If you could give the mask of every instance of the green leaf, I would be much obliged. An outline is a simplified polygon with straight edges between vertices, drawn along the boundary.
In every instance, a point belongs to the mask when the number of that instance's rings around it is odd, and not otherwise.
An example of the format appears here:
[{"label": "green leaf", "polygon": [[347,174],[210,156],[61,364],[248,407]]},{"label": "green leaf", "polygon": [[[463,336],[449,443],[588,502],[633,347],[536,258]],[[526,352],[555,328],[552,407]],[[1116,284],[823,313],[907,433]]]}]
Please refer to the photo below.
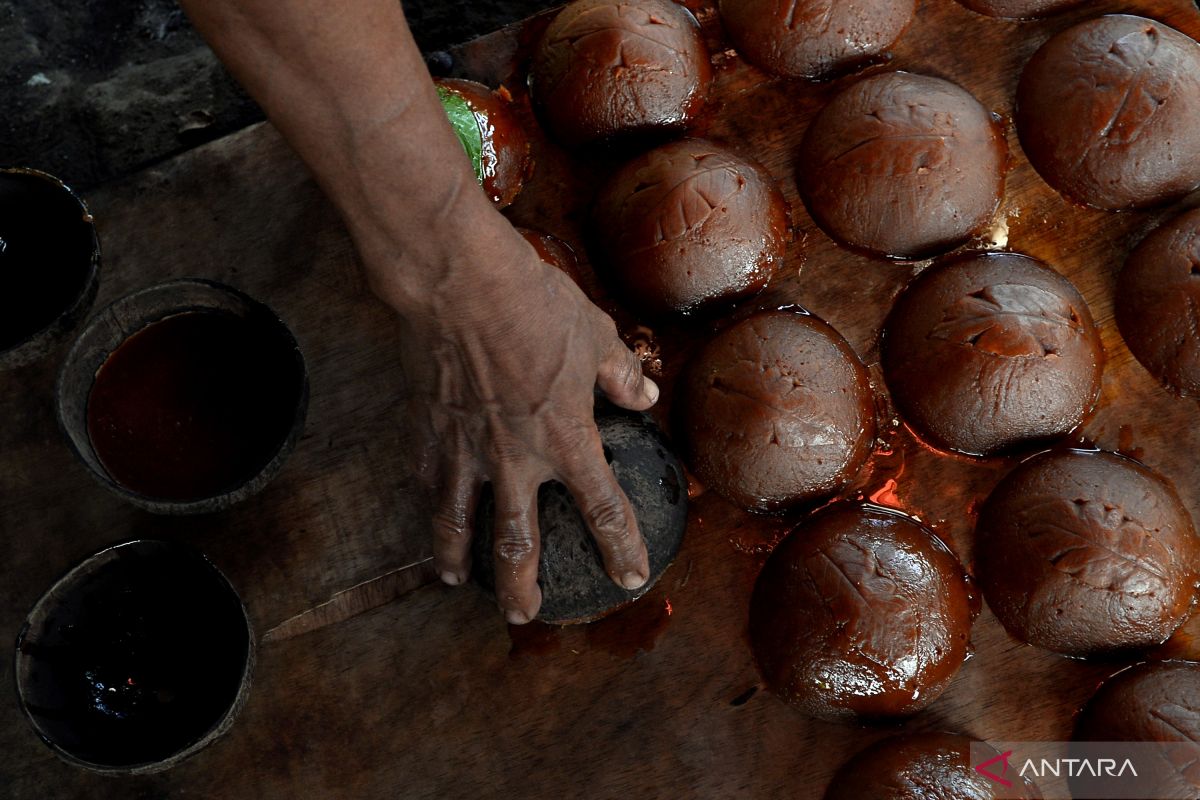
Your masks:
[{"label": "green leaf", "polygon": [[438,93],[447,116],[459,140],[472,163],[477,180],[482,183],[483,177],[481,154],[483,145],[481,129],[473,110],[464,98],[446,87],[438,86]]}]

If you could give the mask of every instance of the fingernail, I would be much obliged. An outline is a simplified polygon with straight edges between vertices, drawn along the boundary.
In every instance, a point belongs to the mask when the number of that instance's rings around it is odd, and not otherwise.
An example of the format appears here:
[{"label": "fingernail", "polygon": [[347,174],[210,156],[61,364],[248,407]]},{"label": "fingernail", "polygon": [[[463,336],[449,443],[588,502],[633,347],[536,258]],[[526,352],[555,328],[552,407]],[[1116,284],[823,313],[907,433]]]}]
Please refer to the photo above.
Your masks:
[{"label": "fingernail", "polygon": [[529,622],[530,620],[529,616],[519,609],[510,609],[505,612],[506,621],[510,624],[517,625],[523,625]]},{"label": "fingernail", "polygon": [[656,403],[660,394],[659,388],[655,382],[649,378],[644,378],[644,392],[647,399],[651,404]]},{"label": "fingernail", "polygon": [[629,572],[621,576],[621,585],[627,590],[634,590],[644,585],[647,579],[646,577],[636,572]]},{"label": "fingernail", "polygon": [[440,573],[440,579],[446,584],[452,586],[458,586],[463,582],[462,578],[457,573],[447,570]]}]

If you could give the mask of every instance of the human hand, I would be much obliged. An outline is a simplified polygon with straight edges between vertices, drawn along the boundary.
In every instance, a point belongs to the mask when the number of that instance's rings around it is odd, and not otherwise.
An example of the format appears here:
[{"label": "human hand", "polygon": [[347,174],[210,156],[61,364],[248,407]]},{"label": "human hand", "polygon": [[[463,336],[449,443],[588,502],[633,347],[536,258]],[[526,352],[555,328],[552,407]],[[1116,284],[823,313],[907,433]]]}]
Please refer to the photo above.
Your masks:
[{"label": "human hand", "polygon": [[618,405],[637,411],[652,406],[659,392],[615,333],[614,324],[564,275],[539,261],[532,248],[490,204],[452,127],[396,0],[362,0],[345,9],[320,0],[182,0],[192,20],[302,158],[346,222],[373,290],[399,313],[405,328],[403,364],[420,442],[415,460],[429,463],[428,478],[437,491],[434,527],[436,564],[446,583],[463,583],[469,575],[469,540],[481,486],[490,481],[496,498],[495,565],[498,598],[510,622],[528,622],[539,609],[537,491],[542,482],[556,478],[568,487],[596,538],[609,574],[622,586],[635,589],[648,579],[648,559],[633,513],[605,459],[591,411],[596,384]]},{"label": "human hand", "polygon": [[[457,586],[470,576],[470,543],[481,487],[490,481],[496,502],[494,553],[497,598],[508,622],[521,625],[535,617],[542,599],[537,579],[540,548],[537,515],[538,488],[544,481],[559,480],[570,490],[602,553],[608,575],[627,590],[642,586],[649,576],[648,556],[632,510],[607,462],[593,417],[593,390],[596,385],[619,407],[643,411],[657,401],[658,387],[642,374],[640,361],[618,338],[614,324],[565,274],[541,261],[530,245],[497,213],[465,242],[458,241],[432,270],[448,277],[439,283],[440,298],[413,303],[411,296],[395,304],[404,319],[405,343],[403,362],[421,464],[428,485],[436,488],[433,524],[435,564],[444,582]],[[385,301],[393,295],[385,281],[374,285]],[[368,274],[387,274],[369,265]]]}]

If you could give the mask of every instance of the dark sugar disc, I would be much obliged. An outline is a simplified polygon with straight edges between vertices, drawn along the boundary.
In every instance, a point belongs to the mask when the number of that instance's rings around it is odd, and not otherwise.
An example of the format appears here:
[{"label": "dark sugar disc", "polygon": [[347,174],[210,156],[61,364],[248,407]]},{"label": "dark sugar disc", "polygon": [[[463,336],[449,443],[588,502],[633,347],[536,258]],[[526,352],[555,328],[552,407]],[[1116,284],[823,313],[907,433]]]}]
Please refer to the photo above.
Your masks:
[{"label": "dark sugar disc", "polygon": [[[538,579],[544,598],[537,619],[551,624],[570,624],[597,620],[633,602],[651,589],[676,556],[682,542],[687,520],[687,486],[684,471],[655,424],[644,414],[605,409],[595,419],[613,472],[633,507],[649,555],[650,577],[643,586],[630,592],[615,584],[606,572],[601,555],[569,492],[561,483],[544,483],[539,491],[538,516],[541,546]],[[473,550],[473,575],[476,581],[490,591],[494,590],[493,535],[495,509],[490,487],[486,487],[477,512]]]}]

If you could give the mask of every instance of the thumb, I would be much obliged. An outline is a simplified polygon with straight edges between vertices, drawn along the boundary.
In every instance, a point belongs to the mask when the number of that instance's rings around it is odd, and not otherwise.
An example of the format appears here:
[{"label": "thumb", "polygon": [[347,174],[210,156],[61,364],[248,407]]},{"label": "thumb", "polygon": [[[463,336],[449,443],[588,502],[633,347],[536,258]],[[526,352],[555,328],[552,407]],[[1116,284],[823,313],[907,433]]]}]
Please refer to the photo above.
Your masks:
[{"label": "thumb", "polygon": [[645,410],[653,406],[659,396],[659,389],[655,382],[643,375],[641,361],[618,337],[614,336],[608,352],[601,362],[597,376],[597,383],[610,401],[623,408],[638,411]]}]

